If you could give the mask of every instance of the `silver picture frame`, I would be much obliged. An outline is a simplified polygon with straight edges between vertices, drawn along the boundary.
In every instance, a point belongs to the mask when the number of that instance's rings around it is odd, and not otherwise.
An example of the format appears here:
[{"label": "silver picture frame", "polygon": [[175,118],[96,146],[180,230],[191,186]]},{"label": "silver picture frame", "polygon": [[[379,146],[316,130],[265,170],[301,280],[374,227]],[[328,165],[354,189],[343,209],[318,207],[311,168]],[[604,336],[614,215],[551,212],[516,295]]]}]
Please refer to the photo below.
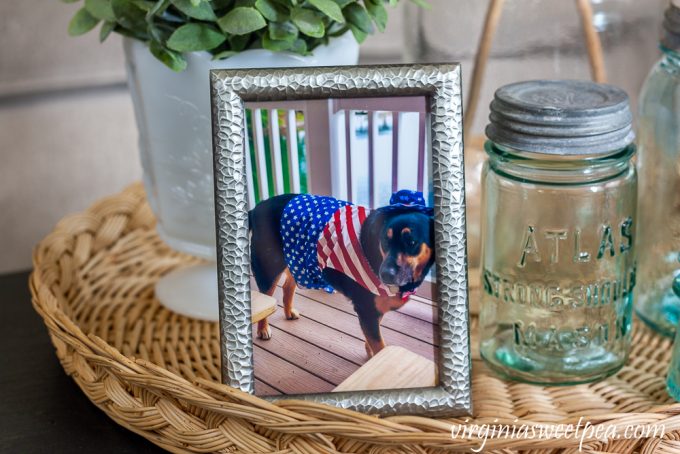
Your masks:
[{"label": "silver picture frame", "polygon": [[338,98],[405,96],[425,96],[429,104],[429,135],[435,219],[436,274],[438,293],[439,346],[438,385],[434,387],[378,391],[366,391],[267,397],[268,400],[301,399],[379,415],[416,414],[435,416],[471,414],[470,355],[465,215],[461,74],[459,64],[433,64],[429,65],[396,65],[240,70],[212,70],[210,74],[212,110],[217,244],[218,287],[220,315],[222,375],[225,384],[249,393],[254,393],[253,343],[251,322],[248,205],[246,166],[245,103]]}]

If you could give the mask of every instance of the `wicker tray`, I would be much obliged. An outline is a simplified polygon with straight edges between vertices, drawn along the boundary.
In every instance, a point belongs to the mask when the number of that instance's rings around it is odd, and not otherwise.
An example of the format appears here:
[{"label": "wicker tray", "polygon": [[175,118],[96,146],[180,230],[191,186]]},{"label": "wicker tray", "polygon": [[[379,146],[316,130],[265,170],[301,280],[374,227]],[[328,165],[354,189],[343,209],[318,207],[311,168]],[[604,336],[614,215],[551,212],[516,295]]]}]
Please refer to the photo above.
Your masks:
[{"label": "wicker tray", "polygon": [[[219,383],[219,337],[217,324],[185,318],[163,309],[154,298],[154,282],[161,275],[195,260],[171,250],[155,235],[154,218],[138,184],[120,194],[101,201],[84,213],[66,217],[36,248],[30,285],[35,309],[43,317],[62,365],[92,402],[118,423],[172,452],[302,453],[428,453],[466,451],[480,444],[477,438],[451,438],[451,426],[466,419],[432,419],[420,417],[395,417],[382,419],[330,407],[295,401],[272,404]],[[475,422],[504,424],[575,423],[583,416],[593,424],[616,428],[619,434],[629,424],[665,424],[665,438],[586,440],[582,452],[680,453],[680,404],[672,404],[664,389],[664,379],[671,352],[671,343],[636,324],[631,359],[619,374],[601,382],[582,386],[547,388],[502,381],[487,370],[473,346],[473,391]],[[579,438],[488,439],[485,449],[506,453],[578,452]],[[472,327],[473,338],[477,321],[473,304]]]}]

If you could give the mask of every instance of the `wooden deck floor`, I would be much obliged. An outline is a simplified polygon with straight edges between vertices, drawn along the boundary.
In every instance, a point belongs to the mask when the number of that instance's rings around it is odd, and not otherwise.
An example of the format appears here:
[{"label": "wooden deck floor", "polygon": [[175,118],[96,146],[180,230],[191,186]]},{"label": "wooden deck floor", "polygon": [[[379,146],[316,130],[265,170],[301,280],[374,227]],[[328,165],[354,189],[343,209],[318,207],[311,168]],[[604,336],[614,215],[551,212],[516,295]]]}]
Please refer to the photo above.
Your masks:
[{"label": "wooden deck floor", "polygon": [[[296,290],[295,305],[301,315],[299,320],[290,321],[285,319],[281,303],[282,295],[280,286],[273,296],[280,302],[276,313],[268,318],[272,331],[272,339],[265,341],[254,338],[255,391],[257,395],[305,394],[330,392],[368,360],[364,346],[364,338],[350,301],[338,293],[331,294],[316,290]],[[424,289],[398,311],[390,312],[384,316],[381,326],[386,344],[400,346],[431,360],[437,362],[438,347],[436,309],[431,300],[430,290]]]}]

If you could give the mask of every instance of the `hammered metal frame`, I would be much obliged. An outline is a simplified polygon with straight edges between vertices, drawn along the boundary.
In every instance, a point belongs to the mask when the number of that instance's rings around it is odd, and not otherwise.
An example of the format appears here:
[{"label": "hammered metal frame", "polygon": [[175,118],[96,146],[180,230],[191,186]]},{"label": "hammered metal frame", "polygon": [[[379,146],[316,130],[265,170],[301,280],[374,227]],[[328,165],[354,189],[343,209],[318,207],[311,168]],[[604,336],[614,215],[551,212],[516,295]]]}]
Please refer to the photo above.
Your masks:
[{"label": "hammered metal frame", "polygon": [[434,197],[436,261],[440,334],[439,384],[431,388],[349,392],[267,397],[268,400],[303,399],[381,415],[414,414],[443,416],[471,414],[470,361],[465,220],[464,177],[460,69],[458,64],[436,65],[396,65],[243,70],[212,70],[211,78],[214,162],[222,369],[223,383],[250,393],[254,392],[253,350],[250,301],[250,269],[247,194],[244,141],[245,121],[244,102],[358,97],[427,96],[430,108],[430,130]]}]

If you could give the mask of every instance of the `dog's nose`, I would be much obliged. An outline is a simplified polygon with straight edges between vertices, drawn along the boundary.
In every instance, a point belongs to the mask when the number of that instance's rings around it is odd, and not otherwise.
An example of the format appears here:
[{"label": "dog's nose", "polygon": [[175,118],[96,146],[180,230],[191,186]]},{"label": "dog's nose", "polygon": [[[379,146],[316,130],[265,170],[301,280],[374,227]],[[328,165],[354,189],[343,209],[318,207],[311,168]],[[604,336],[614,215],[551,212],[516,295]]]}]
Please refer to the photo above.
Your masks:
[{"label": "dog's nose", "polygon": [[396,278],[397,273],[397,269],[394,267],[383,267],[380,271],[380,277],[381,281],[387,284],[393,284]]}]

